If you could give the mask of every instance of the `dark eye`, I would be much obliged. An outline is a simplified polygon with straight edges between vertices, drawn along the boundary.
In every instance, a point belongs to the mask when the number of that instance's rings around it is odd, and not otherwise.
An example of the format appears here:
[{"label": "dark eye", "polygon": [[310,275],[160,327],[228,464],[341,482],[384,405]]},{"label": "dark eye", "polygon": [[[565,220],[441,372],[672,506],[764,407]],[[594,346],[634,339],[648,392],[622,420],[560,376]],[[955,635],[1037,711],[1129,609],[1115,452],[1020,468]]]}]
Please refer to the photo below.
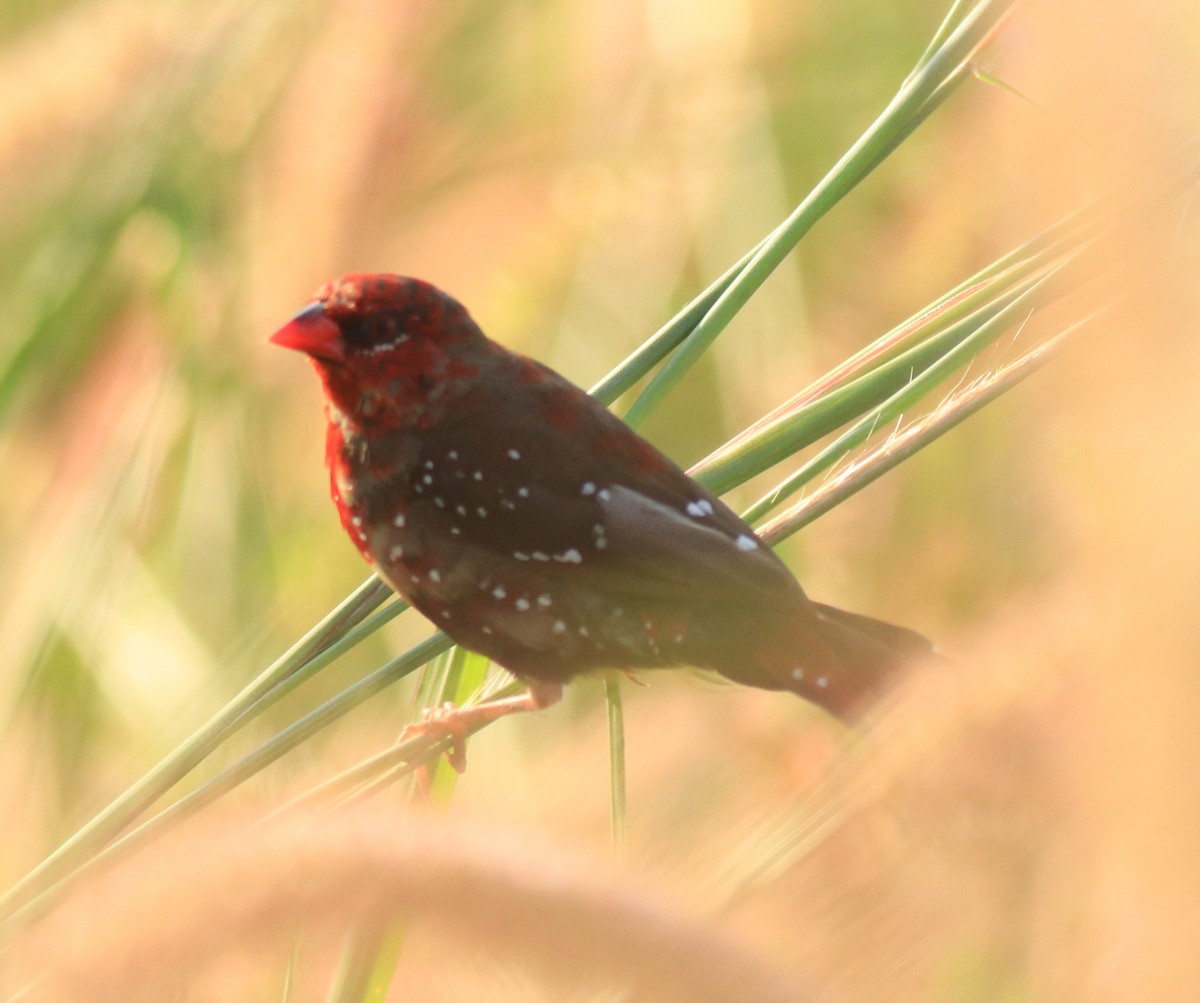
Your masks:
[{"label": "dark eye", "polygon": [[378,315],[372,318],[372,338],[378,344],[389,344],[397,340],[398,327],[395,315]]},{"label": "dark eye", "polygon": [[351,349],[363,352],[368,352],[393,345],[403,337],[397,318],[390,314],[374,314],[365,316],[351,316],[343,319],[340,324],[343,337]]}]

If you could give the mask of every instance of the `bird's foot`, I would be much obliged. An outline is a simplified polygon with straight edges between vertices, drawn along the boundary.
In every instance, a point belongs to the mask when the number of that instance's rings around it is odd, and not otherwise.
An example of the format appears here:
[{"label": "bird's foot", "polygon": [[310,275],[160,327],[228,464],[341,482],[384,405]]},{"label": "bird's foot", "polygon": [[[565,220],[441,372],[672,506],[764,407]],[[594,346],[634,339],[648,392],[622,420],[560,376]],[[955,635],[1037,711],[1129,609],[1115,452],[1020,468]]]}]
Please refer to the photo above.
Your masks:
[{"label": "bird's foot", "polygon": [[[458,707],[448,701],[439,708],[427,710],[420,721],[407,726],[401,734],[401,741],[418,736],[430,736],[450,739],[451,744],[446,754],[449,765],[458,773],[464,773],[466,766],[466,743],[469,736],[489,723],[511,714],[541,710],[561,700],[563,687],[561,683],[533,680],[528,682],[529,692],[520,695],[466,707]],[[426,770],[422,787],[428,784],[428,774]]]},{"label": "bird's foot", "polygon": [[[424,710],[420,721],[406,726],[400,736],[400,742],[422,736],[437,738],[449,738],[452,742],[446,753],[447,761],[460,774],[466,769],[465,752],[466,740],[471,730],[461,715],[462,709],[447,701],[441,707]],[[418,779],[421,783],[422,788],[426,788],[429,780],[427,767],[423,766],[418,769]]]}]

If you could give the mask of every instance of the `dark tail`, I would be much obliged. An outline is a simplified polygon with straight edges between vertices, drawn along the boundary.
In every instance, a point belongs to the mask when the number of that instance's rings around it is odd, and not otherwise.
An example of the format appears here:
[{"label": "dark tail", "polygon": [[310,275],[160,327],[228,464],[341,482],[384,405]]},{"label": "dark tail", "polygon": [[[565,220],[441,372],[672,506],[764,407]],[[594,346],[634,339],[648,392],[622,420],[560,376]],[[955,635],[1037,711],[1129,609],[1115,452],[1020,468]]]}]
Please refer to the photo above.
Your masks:
[{"label": "dark tail", "polygon": [[765,688],[790,690],[843,719],[854,719],[885,693],[908,667],[935,656],[935,646],[918,632],[819,603],[811,603],[806,615],[800,615],[782,638],[775,639],[765,648],[761,648],[755,679],[743,680]]}]

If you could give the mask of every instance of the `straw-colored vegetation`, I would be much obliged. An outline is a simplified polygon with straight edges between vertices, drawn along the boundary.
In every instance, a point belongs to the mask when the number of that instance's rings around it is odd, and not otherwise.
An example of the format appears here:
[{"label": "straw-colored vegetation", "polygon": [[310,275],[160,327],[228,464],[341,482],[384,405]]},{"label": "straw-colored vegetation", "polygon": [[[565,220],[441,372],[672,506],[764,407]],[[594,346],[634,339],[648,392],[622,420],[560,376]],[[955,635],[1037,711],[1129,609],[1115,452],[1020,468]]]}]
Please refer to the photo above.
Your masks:
[{"label": "straw-colored vegetation", "polygon": [[[1192,999],[1200,990],[1198,577],[1200,521],[1195,184],[1200,16],[1187,5],[969,3],[901,5],[763,0],[437,4],[412,0],[93,2],[8,5],[0,23],[0,596],[0,997],[30,1000],[1131,1000]],[[435,772],[432,809],[404,775],[435,746],[395,738],[421,705],[473,696],[488,668],[447,647],[418,615],[388,604],[337,527],[321,467],[322,423],[312,376],[264,340],[331,274],[363,270],[420,274],[457,295],[492,335],[588,385],[756,520],[816,597],[920,628],[948,652],[852,732],[788,695],[749,691],[673,671],[620,682],[624,755],[613,755],[603,683],[581,679],[560,708],[492,726],[474,738],[466,776]],[[274,661],[351,593],[356,597],[282,661]]]}]

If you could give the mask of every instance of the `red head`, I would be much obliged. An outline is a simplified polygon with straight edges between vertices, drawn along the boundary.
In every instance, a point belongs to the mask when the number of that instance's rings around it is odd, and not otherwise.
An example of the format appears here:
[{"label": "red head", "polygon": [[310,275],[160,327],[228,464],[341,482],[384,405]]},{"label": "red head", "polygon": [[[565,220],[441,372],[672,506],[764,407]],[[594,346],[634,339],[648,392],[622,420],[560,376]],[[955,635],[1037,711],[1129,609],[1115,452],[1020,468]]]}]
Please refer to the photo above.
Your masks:
[{"label": "red head", "polygon": [[416,279],[387,274],[346,275],[321,287],[313,301],[268,340],[309,355],[323,382],[332,405],[351,421],[392,425],[411,423],[428,407],[475,375],[489,344],[461,304],[432,285]]}]

